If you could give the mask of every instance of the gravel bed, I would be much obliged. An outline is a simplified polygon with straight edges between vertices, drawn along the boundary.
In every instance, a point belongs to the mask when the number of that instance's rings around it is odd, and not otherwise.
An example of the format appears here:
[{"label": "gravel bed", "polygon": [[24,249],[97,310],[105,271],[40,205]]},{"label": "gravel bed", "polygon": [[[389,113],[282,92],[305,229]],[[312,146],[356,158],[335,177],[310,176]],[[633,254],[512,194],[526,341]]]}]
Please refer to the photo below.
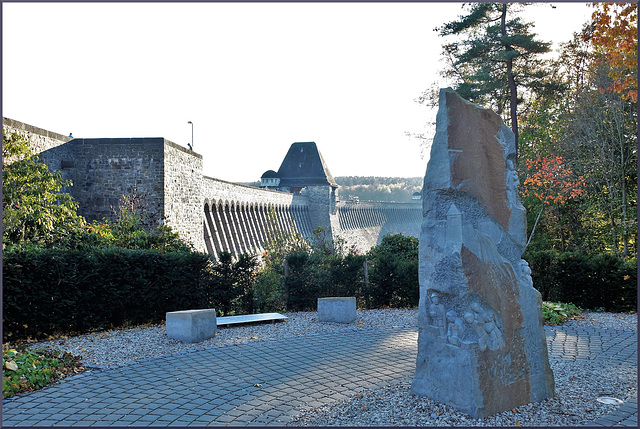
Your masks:
[{"label": "gravel bed", "polygon": [[[312,409],[304,410],[290,422],[289,426],[564,426],[583,425],[609,413],[619,406],[599,403],[596,398],[603,396],[613,396],[624,401],[637,394],[637,367],[623,364],[608,366],[587,361],[549,359],[556,380],[556,397],[534,404],[530,404],[483,419],[474,419],[447,406],[423,397],[410,396],[409,391],[412,379],[408,377],[379,389],[362,391],[354,397]],[[197,344],[189,344],[168,338],[163,324],[129,329],[104,331],[75,337],[59,338],[32,344],[32,348],[44,347],[81,355],[85,366],[108,367],[124,365],[141,359],[238,343],[266,341],[294,337],[301,335],[387,326],[417,327],[417,310],[413,309],[360,310],[355,324],[317,323],[317,312],[284,313],[290,318],[283,322],[245,325],[219,328],[214,338]],[[637,314],[625,314],[585,312],[581,318],[568,321],[567,326],[590,326],[637,331]]]},{"label": "gravel bed", "polygon": [[[31,348],[44,348],[70,352],[75,355],[80,355],[85,366],[110,367],[124,365],[140,359],[172,354],[192,350],[200,350],[221,345],[288,338],[312,333],[333,332],[363,328],[387,326],[417,327],[417,309],[382,309],[358,311],[357,324],[317,323],[317,312],[283,313],[288,317],[287,321],[272,323],[252,324],[219,328],[214,338],[199,343],[191,344],[168,338],[164,324],[118,330],[111,330],[73,337],[60,338],[31,344]],[[637,331],[637,314],[597,313],[585,312],[583,318],[567,321],[566,326],[594,326]]]},{"label": "gravel bed", "polygon": [[637,331],[638,329],[637,314],[619,313],[591,312],[584,311],[581,318],[569,320],[570,321],[565,322],[565,326],[573,326],[598,327],[614,329],[629,330]]},{"label": "gravel bed", "polygon": [[248,324],[217,328],[215,337],[199,343],[187,343],[172,339],[167,336],[164,324],[118,330],[111,330],[73,337],[64,337],[30,344],[31,348],[57,349],[62,352],[66,351],[81,356],[83,365],[93,367],[111,367],[124,365],[140,359],[173,354],[193,350],[200,350],[223,345],[259,341],[264,341],[295,337],[300,335],[333,332],[383,326],[400,326],[417,327],[417,309],[382,309],[358,311],[356,323],[352,324],[330,323],[317,323],[317,312],[282,313],[289,318],[281,322]]}]

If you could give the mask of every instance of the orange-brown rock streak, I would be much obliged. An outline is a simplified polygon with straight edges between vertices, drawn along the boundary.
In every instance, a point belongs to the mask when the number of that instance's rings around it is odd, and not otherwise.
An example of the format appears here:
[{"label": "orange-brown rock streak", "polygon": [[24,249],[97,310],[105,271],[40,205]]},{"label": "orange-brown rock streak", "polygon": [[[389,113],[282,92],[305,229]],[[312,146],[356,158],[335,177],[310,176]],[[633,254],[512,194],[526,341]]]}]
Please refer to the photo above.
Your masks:
[{"label": "orange-brown rock streak", "polygon": [[449,138],[448,143],[450,149],[464,151],[455,155],[451,171],[452,186],[457,189],[462,183],[460,190],[468,192],[478,197],[483,204],[491,213],[504,229],[508,230],[511,211],[506,204],[507,199],[505,178],[506,166],[502,147],[495,137],[501,127],[501,119],[492,111],[479,109],[474,105],[466,102],[455,94],[447,92],[446,97],[451,120],[448,129]]},{"label": "orange-brown rock streak", "polygon": [[495,350],[487,349],[480,351],[478,358],[478,374],[479,388],[483,397],[484,413],[491,414],[528,403],[531,393],[531,387],[529,381],[529,364],[521,336],[523,321],[522,313],[518,301],[519,290],[516,277],[510,264],[504,263],[508,275],[503,274],[504,271],[482,261],[464,245],[461,252],[462,264],[465,275],[469,280],[469,292],[485,297],[489,305],[502,320],[502,330],[505,342],[505,349]]}]

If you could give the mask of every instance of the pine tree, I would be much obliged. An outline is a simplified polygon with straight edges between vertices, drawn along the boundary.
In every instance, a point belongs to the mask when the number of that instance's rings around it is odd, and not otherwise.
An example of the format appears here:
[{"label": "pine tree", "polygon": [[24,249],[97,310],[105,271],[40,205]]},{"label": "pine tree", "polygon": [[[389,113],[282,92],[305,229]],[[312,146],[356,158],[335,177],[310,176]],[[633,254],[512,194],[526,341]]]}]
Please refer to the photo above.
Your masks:
[{"label": "pine tree", "polygon": [[461,36],[461,40],[443,45],[443,53],[447,62],[447,67],[442,74],[457,81],[454,88],[459,95],[473,102],[490,106],[503,117],[508,105],[508,116],[516,139],[516,160],[518,145],[518,131],[517,108],[522,99],[518,95],[519,88],[534,91],[542,90],[550,83],[544,80],[546,73],[543,60],[539,59],[539,55],[550,51],[550,43],[536,40],[536,34],[530,32],[532,24],[524,22],[516,15],[517,9],[524,5],[509,3],[473,3],[462,5],[468,9],[468,14],[435,29],[442,36]]}]

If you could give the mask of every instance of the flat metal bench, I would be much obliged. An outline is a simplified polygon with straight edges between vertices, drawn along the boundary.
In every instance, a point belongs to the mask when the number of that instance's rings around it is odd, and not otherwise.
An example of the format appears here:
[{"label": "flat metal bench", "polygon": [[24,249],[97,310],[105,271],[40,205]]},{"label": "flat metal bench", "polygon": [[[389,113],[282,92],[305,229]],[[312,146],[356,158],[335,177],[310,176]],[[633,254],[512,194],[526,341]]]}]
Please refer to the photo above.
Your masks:
[{"label": "flat metal bench", "polygon": [[288,319],[288,317],[283,315],[279,313],[261,313],[263,314],[240,315],[236,316],[232,316],[218,317],[216,320],[217,326],[230,325],[240,324],[247,323],[264,322],[269,321],[274,322]]}]

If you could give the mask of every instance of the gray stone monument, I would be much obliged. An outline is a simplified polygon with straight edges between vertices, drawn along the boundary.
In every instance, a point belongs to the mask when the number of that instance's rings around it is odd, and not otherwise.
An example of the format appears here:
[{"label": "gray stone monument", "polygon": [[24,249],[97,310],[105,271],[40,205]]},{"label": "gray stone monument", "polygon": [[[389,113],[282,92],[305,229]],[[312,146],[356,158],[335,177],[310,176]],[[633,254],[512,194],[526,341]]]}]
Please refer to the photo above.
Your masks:
[{"label": "gray stone monument", "polygon": [[515,140],[512,132],[495,113],[468,102],[448,88],[440,91],[436,130],[423,187],[423,219],[419,247],[419,274],[420,288],[418,353],[416,371],[411,392],[451,406],[475,418],[480,418],[554,396],[554,379],[548,361],[540,294],[534,289],[527,262],[522,259],[526,234],[526,214],[517,193],[518,179],[515,167]]}]

